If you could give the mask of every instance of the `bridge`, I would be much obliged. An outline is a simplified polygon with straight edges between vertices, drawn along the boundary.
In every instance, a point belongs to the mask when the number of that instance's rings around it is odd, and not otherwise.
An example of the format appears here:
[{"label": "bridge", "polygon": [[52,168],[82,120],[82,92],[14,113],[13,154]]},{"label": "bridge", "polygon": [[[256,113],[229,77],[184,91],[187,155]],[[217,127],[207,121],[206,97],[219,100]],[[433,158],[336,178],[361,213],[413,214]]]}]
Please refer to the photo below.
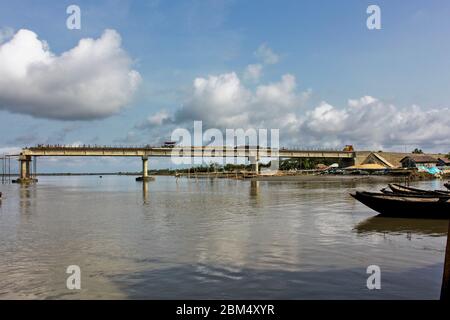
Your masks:
[{"label": "bridge", "polygon": [[224,146],[202,146],[198,147],[194,146],[158,147],[149,146],[137,147],[90,146],[72,146],[50,145],[39,145],[35,147],[23,148],[19,155],[19,167],[20,175],[17,182],[31,182],[35,181],[31,174],[31,166],[33,158],[46,156],[55,157],[138,157],[142,158],[142,177],[138,178],[140,180],[149,180],[148,171],[148,159],[151,157],[190,157],[215,158],[248,158],[251,162],[253,166],[253,170],[257,173],[259,172],[258,164],[261,158],[308,158],[335,159],[350,164],[354,162],[357,154],[353,151],[323,150],[305,150],[289,149],[285,148],[277,149],[244,146],[240,147]]}]

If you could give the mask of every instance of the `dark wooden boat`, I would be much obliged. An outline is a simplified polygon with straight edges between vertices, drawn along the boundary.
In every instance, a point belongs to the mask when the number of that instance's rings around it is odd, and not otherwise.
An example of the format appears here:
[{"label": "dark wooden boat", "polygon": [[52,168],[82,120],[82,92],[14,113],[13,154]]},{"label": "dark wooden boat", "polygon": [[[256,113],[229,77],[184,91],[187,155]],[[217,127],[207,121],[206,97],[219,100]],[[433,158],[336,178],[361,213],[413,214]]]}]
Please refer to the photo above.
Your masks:
[{"label": "dark wooden boat", "polygon": [[432,197],[428,196],[410,195],[407,196],[394,194],[390,195],[380,193],[362,192],[357,191],[356,193],[350,195],[370,208],[385,216],[399,217],[444,219],[450,217],[450,197],[444,196],[438,196]]},{"label": "dark wooden boat", "polygon": [[380,190],[382,194],[389,195],[394,195],[406,197],[422,197],[426,198],[445,197],[449,197],[450,199],[450,194],[439,192],[441,191],[430,191],[422,193],[409,192],[401,191],[394,191],[396,192],[386,189],[388,188],[384,188]]},{"label": "dark wooden boat", "polygon": [[427,190],[416,188],[404,186],[397,184],[388,184],[389,188],[391,189],[393,193],[399,194],[403,194],[408,195],[406,194],[421,195],[436,195],[434,196],[446,195],[450,196],[450,192],[449,191],[439,190]]}]

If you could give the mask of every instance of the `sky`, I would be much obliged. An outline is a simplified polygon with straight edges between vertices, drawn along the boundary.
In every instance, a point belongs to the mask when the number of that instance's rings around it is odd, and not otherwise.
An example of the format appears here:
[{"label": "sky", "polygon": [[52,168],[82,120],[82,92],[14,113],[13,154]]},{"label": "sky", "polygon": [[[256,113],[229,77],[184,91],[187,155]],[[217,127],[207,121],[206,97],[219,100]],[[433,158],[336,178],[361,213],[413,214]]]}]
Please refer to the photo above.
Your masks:
[{"label": "sky", "polygon": [[[119,0],[89,1],[0,1],[0,153],[16,152],[21,147],[48,143],[77,145],[82,144],[129,145],[160,144],[169,139],[176,128],[192,128],[194,121],[203,121],[203,128],[233,129],[252,128],[280,129],[280,145],[319,148],[340,148],[350,143],[358,150],[387,150],[410,151],[417,147],[429,152],[450,152],[450,118],[450,2],[443,0],[421,1],[370,1],[358,0],[280,1],[258,0],[135,1]],[[140,159],[44,160],[43,171],[83,171],[136,170],[140,168]],[[368,6],[376,4],[381,10],[381,30],[368,30],[366,23]],[[81,29],[68,29],[66,8],[72,4],[80,7]],[[153,160],[151,167],[170,167],[168,160]]]}]

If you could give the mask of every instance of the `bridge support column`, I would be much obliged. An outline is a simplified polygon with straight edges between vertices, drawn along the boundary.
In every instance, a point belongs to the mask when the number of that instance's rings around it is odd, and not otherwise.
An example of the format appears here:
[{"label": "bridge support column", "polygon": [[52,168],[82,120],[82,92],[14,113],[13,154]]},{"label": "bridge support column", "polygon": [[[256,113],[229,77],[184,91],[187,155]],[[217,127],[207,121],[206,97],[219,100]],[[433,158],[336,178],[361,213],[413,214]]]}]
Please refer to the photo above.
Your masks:
[{"label": "bridge support column", "polygon": [[142,159],[142,176],[137,178],[136,177],[136,181],[153,181],[154,179],[154,178],[148,175],[148,158],[147,156],[143,156]]},{"label": "bridge support column", "polygon": [[142,169],[143,173],[143,178],[147,178],[148,176],[148,157],[143,157],[142,160],[142,162],[143,166],[142,164],[143,171]]},{"label": "bridge support column", "polygon": [[21,155],[19,158],[19,177],[18,179],[13,181],[13,182],[20,183],[34,183],[38,181],[38,180],[32,177],[31,174],[30,165],[32,161],[30,156],[25,156]]},{"label": "bridge support column", "polygon": [[24,159],[20,159],[19,161],[20,169],[20,179],[25,179],[29,177],[29,168],[28,161]]},{"label": "bridge support column", "polygon": [[259,172],[259,159],[260,161],[259,157],[254,156],[250,156],[252,157],[249,157],[249,159],[252,165],[252,171],[254,171],[258,176]]}]

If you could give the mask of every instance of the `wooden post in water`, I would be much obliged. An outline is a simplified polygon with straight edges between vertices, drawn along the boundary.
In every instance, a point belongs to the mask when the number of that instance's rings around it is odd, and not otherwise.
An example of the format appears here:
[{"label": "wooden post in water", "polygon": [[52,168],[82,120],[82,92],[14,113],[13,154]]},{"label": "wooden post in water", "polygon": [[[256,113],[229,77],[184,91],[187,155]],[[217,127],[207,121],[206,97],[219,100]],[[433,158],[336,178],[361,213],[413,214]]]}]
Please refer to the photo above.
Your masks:
[{"label": "wooden post in water", "polygon": [[2,162],[2,171],[1,178],[1,182],[4,183],[5,174],[4,170],[5,172],[5,163],[4,165],[5,161],[4,158],[0,158],[0,159]]},{"label": "wooden post in water", "polygon": [[450,299],[450,220],[449,222],[449,227],[447,237],[447,242],[446,246],[445,255],[444,267],[442,284],[441,291],[440,299],[442,300],[449,301]]}]

